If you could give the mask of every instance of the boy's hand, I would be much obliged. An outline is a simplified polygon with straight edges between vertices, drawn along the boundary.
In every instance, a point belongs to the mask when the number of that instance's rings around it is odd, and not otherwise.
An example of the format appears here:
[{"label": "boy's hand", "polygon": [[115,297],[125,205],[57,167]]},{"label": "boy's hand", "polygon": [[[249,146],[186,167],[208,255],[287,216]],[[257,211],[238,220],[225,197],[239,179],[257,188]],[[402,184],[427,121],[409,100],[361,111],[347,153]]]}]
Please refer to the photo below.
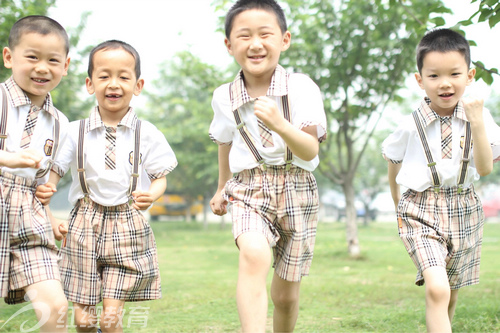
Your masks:
[{"label": "boy's hand", "polygon": [[37,186],[36,190],[35,195],[43,205],[48,205],[50,202],[50,200],[53,195],[53,193],[57,191],[56,187],[57,186],[51,183],[47,183],[42,185]]},{"label": "boy's hand", "polygon": [[479,98],[464,97],[462,100],[467,118],[468,121],[472,124],[482,120],[483,118],[483,103],[484,105],[483,99]]},{"label": "boy's hand", "polygon": [[16,153],[12,153],[4,151],[2,151],[0,156],[1,160],[0,164],[10,168],[40,168],[40,163],[43,157],[40,153],[32,149],[25,149]]},{"label": "boy's hand", "polygon": [[217,192],[210,201],[210,206],[212,210],[212,212],[216,215],[222,216],[226,214],[227,212],[227,201],[222,198],[221,192]]},{"label": "boy's hand", "polygon": [[68,232],[68,224],[66,220],[60,220],[56,218],[51,214],[50,213],[50,217],[52,228],[54,235],[55,239],[59,241],[66,237],[66,236]]},{"label": "boy's hand", "polygon": [[149,208],[154,201],[154,199],[151,194],[150,192],[134,191],[132,194],[134,201],[132,207],[138,210],[145,210]]},{"label": "boy's hand", "polygon": [[277,133],[280,133],[280,129],[282,129],[287,123],[282,114],[279,110],[277,105],[275,101],[265,96],[262,96],[257,99],[254,104],[254,114],[271,130]]}]

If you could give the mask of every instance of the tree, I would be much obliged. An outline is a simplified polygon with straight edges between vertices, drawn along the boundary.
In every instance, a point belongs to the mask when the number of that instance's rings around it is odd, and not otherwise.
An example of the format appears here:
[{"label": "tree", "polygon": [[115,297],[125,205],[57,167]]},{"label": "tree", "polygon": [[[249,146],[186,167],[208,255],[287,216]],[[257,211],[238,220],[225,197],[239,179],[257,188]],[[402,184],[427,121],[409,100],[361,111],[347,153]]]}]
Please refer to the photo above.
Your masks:
[{"label": "tree", "polygon": [[177,53],[175,57],[161,66],[158,79],[153,82],[154,89],[144,92],[148,98],[146,118],[155,124],[165,135],[175,153],[179,163],[169,179],[169,188],[179,190],[186,194],[193,200],[200,195],[207,201],[214,194],[217,187],[218,164],[217,166],[217,145],[210,141],[208,134],[208,128],[213,116],[211,105],[213,91],[226,80],[223,72],[213,66],[204,63],[188,51]]}]

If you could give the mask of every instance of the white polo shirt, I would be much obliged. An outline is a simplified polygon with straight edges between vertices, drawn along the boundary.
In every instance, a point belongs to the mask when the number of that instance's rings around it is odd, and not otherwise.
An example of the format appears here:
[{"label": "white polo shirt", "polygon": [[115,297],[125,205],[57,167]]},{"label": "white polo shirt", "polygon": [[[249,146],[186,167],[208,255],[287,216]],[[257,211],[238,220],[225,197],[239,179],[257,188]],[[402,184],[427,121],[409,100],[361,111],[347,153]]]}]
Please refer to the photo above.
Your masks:
[{"label": "white polo shirt", "polygon": [[[230,83],[226,83],[215,90],[213,95],[212,106],[215,114],[209,130],[209,134],[213,141],[219,144],[232,144],[229,157],[230,171],[235,173],[258,166],[257,162],[245,143],[236,127],[232,107],[239,107],[242,120],[253,139],[260,154],[267,165],[285,165],[285,141],[277,134],[272,132],[274,147],[265,147],[261,144],[257,121],[253,108],[254,100],[250,98],[244,85],[244,81],[241,70],[233,82],[241,91],[233,94],[233,102],[230,97]],[[299,129],[309,126],[317,126],[317,136],[320,143],[326,136],[326,120],[321,93],[317,85],[307,76],[303,74],[290,74],[287,81],[285,69],[278,65],[267,93],[267,97],[274,99],[281,111],[282,96],[288,94],[290,103],[291,123]],[[319,163],[318,155],[312,161],[305,161],[293,155],[293,164],[309,171],[313,171]]]},{"label": "white polo shirt", "polygon": [[[103,206],[114,206],[128,202],[127,194],[130,184],[132,171],[133,153],[135,142],[135,125],[138,118],[131,108],[117,126],[116,141],[116,170],[106,170],[105,165],[106,131],[97,107],[92,112],[86,123],[84,145],[84,167],[91,200]],[[150,122],[142,121],[140,136],[140,156],[139,175],[137,190],[148,192],[151,180],[163,177],[172,171],[177,164],[175,155],[163,134]],[[84,197],[79,181],[77,169],[77,149],[80,121],[70,122],[67,139],[60,148],[62,172],[67,172],[71,167],[72,182],[69,194],[69,201],[74,205],[79,199]]]},{"label": "white polo shirt", "polygon": [[[385,158],[396,163],[402,162],[401,169],[396,178],[397,183],[408,188],[421,192],[433,185],[430,171],[416,127],[415,122],[412,115],[407,115],[395,131],[386,138],[382,145],[382,152]],[[462,103],[459,102],[452,116],[452,159],[441,159],[441,125],[437,115],[429,106],[430,100],[424,98],[418,110],[424,120],[421,124],[424,126],[433,159],[436,163],[436,167],[440,177],[442,186],[446,188],[457,186],[463,151],[462,147],[466,124],[466,118]],[[500,157],[500,128],[494,121],[489,111],[484,107],[483,112],[483,118],[487,137],[492,147],[494,161]],[[472,183],[480,178],[474,163],[473,151],[471,149],[467,176],[464,183],[464,188],[469,187]]]},{"label": "white polo shirt", "polygon": [[[56,119],[60,122],[60,135],[59,148],[66,135],[69,121],[66,116],[54,107],[50,94],[48,94],[43,105],[41,110],[38,115],[34,131],[28,148],[39,152],[43,157],[41,164],[42,168],[47,165],[47,161],[51,158],[51,152],[50,147],[53,143],[54,139],[54,134],[53,130]],[[3,85],[7,92],[8,98],[7,137],[5,144],[5,151],[15,153],[21,151],[20,145],[28,113],[32,104],[30,99],[11,77]],[[16,168],[1,167],[0,170],[34,181],[37,170],[33,168]],[[38,184],[44,184],[48,179],[48,172],[45,177],[38,179]],[[55,157],[56,166],[58,163],[57,159],[60,157],[60,148]]]}]

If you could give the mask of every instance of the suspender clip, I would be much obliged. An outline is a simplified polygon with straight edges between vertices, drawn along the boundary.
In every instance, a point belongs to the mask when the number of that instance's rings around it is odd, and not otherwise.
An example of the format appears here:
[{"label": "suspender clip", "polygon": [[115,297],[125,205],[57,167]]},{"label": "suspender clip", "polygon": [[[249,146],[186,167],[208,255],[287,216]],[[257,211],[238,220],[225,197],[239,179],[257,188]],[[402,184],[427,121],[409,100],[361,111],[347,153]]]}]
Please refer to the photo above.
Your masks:
[{"label": "suspender clip", "polygon": [[427,164],[429,168],[430,167],[437,165],[435,164],[437,163],[433,161],[433,162]]},{"label": "suspender clip", "polygon": [[286,171],[289,171],[291,169],[292,161],[287,161],[286,164]]},{"label": "suspender clip", "polygon": [[7,134],[0,134],[0,139],[6,139],[7,138]]},{"label": "suspender clip", "polygon": [[458,184],[457,187],[457,194],[460,194],[462,192],[463,188],[463,184]]},{"label": "suspender clip", "polygon": [[238,124],[236,128],[238,129],[236,130],[240,130],[243,126],[244,127],[245,124],[246,123],[242,122]]},{"label": "suspender clip", "polygon": [[463,163],[464,162],[469,162],[470,160],[470,158],[465,158],[465,157],[461,159]]},{"label": "suspender clip", "polygon": [[435,185],[434,188],[434,190],[436,194],[439,193],[440,189],[440,186],[439,185]]},{"label": "suspender clip", "polygon": [[267,167],[265,163],[264,159],[262,159],[258,161],[259,164],[263,171],[266,171],[267,169]]}]

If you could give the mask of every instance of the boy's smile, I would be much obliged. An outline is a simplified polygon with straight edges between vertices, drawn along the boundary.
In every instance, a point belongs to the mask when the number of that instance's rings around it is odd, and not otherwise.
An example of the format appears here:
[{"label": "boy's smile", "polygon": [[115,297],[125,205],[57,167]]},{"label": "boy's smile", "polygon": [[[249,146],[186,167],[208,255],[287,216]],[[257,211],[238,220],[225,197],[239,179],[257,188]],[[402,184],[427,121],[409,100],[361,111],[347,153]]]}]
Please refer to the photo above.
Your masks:
[{"label": "boy's smile", "polygon": [[431,101],[430,107],[441,116],[448,116],[452,114],[458,102],[463,96],[466,86],[472,83],[475,73],[475,69],[468,69],[464,56],[458,51],[441,52],[431,51],[425,55],[421,74],[416,73],[415,76],[420,87],[425,90],[427,96]]},{"label": "boy's smile", "polygon": [[104,49],[95,53],[93,59],[94,66],[92,78],[87,78],[86,83],[87,89],[90,94],[95,93],[98,103],[101,116],[104,122],[109,125],[108,121],[116,125],[128,111],[130,102],[134,95],[139,95],[143,87],[144,81],[136,78],[135,69],[135,58],[128,52],[121,48],[115,49]]},{"label": "boy's smile", "polygon": [[21,38],[20,42],[12,49],[6,47],[3,51],[4,64],[6,68],[11,68],[15,82],[19,85],[34,104],[40,107],[42,106],[48,93],[56,87],[67,73],[70,60],[66,55],[64,40],[58,34],[53,34],[43,35],[35,33],[26,33]]},{"label": "boy's smile", "polygon": [[274,13],[265,10],[257,9],[253,9],[244,11],[236,16],[233,23],[229,39],[224,40],[229,53],[234,57],[242,69],[246,80],[261,79],[270,80],[275,69],[278,64],[281,52],[286,50],[290,45],[291,36],[289,31],[282,33],[276,17]]}]

